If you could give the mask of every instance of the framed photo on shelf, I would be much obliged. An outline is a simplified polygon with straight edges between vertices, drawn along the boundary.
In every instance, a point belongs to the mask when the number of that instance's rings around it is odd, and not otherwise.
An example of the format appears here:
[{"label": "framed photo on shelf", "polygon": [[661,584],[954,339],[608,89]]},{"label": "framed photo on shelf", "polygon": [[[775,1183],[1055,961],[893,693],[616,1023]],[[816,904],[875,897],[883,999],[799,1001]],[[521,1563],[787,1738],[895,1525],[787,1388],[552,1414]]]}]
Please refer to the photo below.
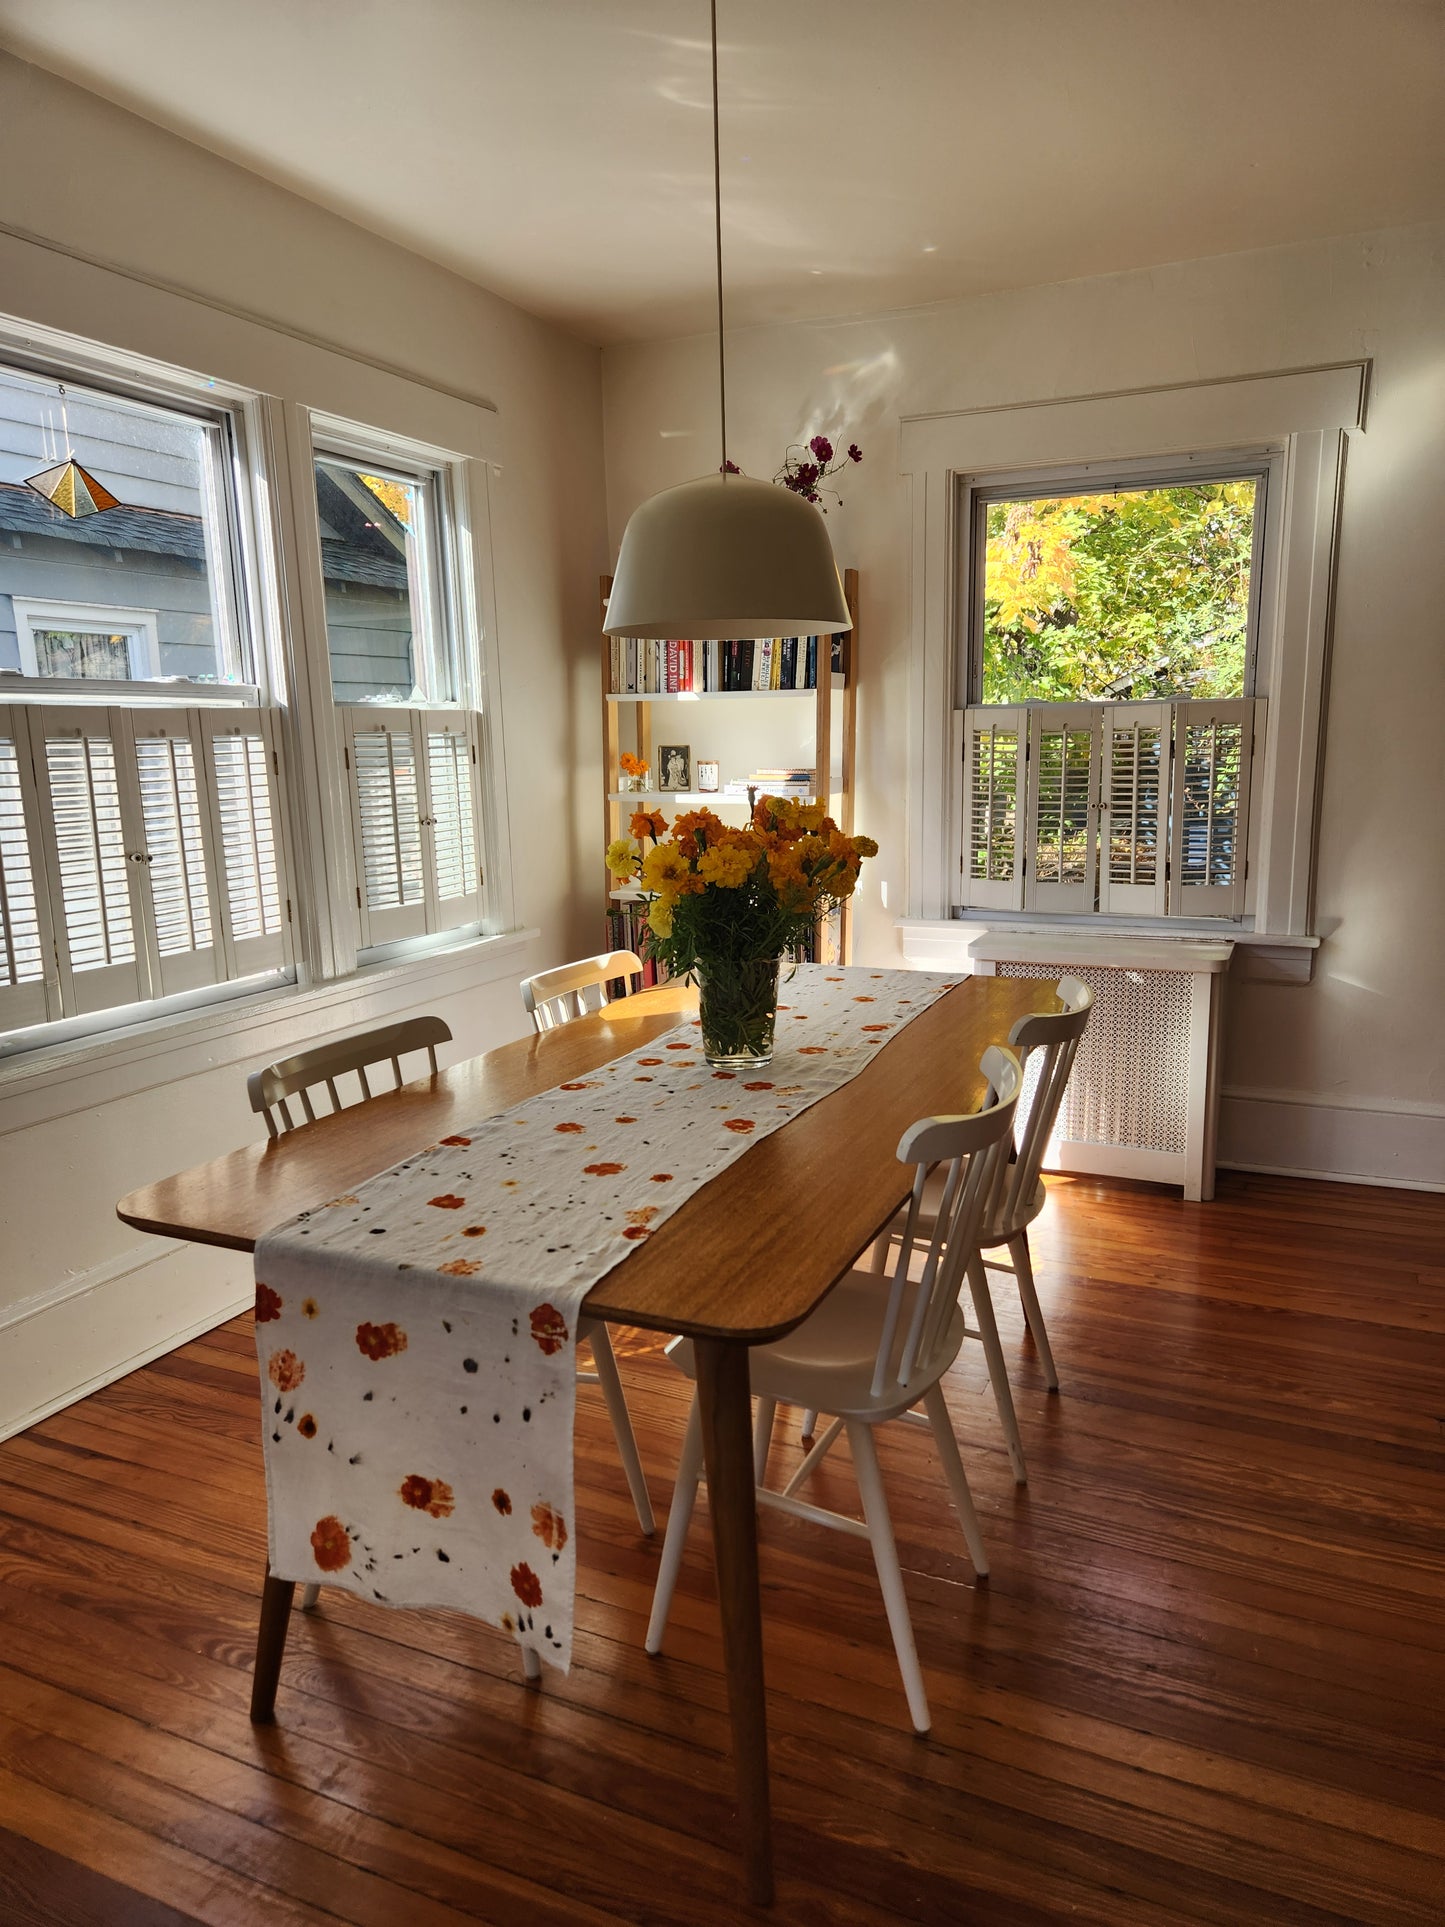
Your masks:
[{"label": "framed photo on shelf", "polygon": [[696,765],[696,779],[697,789],[701,792],[713,793],[720,790],[720,765],[717,760],[699,759]]},{"label": "framed photo on shelf", "polygon": [[659,775],[659,789],[663,792],[685,792],[692,788],[690,745],[660,745],[656,752],[656,764]]}]

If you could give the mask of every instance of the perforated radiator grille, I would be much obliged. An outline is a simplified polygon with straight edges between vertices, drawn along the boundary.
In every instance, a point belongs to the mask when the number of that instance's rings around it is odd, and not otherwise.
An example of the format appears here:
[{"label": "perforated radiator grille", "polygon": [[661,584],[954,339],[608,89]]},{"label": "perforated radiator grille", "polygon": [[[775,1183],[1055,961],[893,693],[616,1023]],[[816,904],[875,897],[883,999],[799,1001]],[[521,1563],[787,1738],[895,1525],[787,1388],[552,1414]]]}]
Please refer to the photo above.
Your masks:
[{"label": "perforated radiator grille", "polygon": [[1190,978],[1181,972],[1114,967],[1008,962],[996,966],[1001,977],[1056,980],[1068,973],[1088,984],[1096,994],[1094,1008],[1075,1061],[1056,1129],[1059,1140],[1182,1153],[1187,1149],[1187,1114],[1190,1050]]}]

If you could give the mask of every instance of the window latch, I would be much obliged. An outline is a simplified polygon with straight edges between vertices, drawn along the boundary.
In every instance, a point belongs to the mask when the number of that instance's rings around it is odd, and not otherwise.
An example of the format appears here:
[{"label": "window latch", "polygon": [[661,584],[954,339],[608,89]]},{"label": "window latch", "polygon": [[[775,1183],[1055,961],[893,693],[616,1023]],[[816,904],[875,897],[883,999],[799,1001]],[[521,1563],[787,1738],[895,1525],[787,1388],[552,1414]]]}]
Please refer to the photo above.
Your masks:
[{"label": "window latch", "polygon": [[154,861],[151,854],[142,850],[127,853],[127,860],[135,863],[149,865]]}]

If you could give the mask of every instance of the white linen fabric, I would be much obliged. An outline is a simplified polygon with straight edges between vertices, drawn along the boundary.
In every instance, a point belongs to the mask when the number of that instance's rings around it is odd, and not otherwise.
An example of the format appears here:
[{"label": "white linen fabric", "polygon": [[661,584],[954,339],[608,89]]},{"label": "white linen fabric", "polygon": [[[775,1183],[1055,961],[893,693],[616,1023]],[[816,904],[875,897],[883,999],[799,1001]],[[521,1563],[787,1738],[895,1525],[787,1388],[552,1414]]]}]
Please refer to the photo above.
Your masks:
[{"label": "white linen fabric", "polygon": [[805,964],[781,988],[775,1059],[752,1075],[709,1070],[695,1018],[639,1050],[426,1148],[345,1196],[323,1202],[257,1242],[255,1265],[271,1571],[280,1578],[337,1585],[389,1605],[444,1605],[485,1618],[565,1671],[570,1661],[574,1584],[572,1442],[577,1314],[587,1291],[707,1181],[755,1142],[855,1076],[883,1043],[959,980],[950,976]]}]

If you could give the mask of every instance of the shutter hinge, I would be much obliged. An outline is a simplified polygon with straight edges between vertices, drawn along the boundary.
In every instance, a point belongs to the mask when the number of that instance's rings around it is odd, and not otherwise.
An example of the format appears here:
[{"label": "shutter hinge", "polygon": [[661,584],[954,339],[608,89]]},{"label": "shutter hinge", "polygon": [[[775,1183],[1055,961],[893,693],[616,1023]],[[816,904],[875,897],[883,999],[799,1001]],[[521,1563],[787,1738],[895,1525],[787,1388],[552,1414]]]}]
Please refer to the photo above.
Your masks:
[{"label": "shutter hinge", "polygon": [[272,753],[273,773],[279,775],[279,752],[273,748]]},{"label": "shutter hinge", "polygon": [[288,925],[293,921],[292,906],[292,899],[288,896],[286,900],[286,911]]},{"label": "shutter hinge", "polygon": [[358,884],[356,888],[356,898],[358,910],[362,907],[362,895],[361,888]]},{"label": "shutter hinge", "polygon": [[471,760],[474,767],[477,763],[477,750],[474,743],[471,747]]},{"label": "shutter hinge", "polygon": [[479,864],[478,873],[479,887],[484,886],[485,880],[483,868]]},{"label": "shutter hinge", "polygon": [[345,766],[348,771],[351,769],[349,750],[349,746],[344,745],[343,750],[345,762]]}]

